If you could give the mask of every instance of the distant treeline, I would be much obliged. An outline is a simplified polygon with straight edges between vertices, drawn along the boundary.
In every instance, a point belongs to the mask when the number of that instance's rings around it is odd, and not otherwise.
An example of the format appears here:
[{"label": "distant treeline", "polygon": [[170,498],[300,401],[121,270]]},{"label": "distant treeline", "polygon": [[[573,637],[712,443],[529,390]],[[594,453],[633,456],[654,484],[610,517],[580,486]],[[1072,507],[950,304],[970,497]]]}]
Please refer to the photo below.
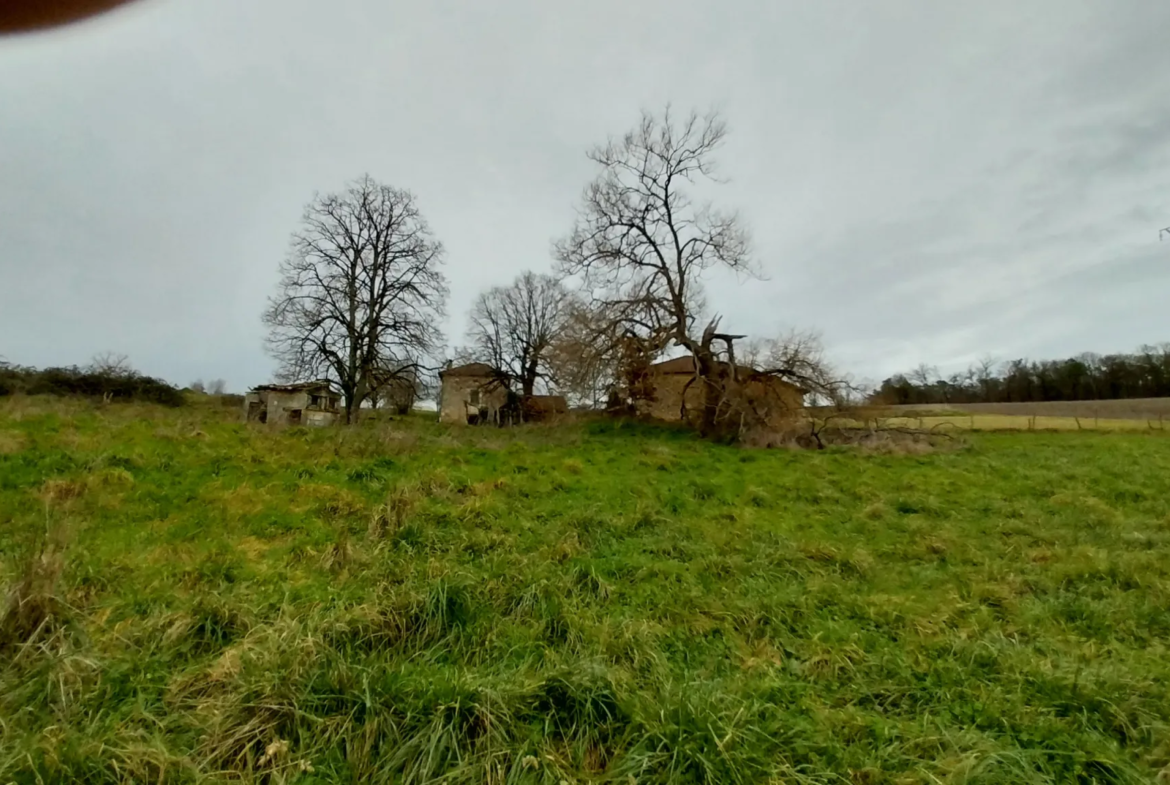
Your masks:
[{"label": "distant treeline", "polygon": [[942,379],[932,367],[922,366],[909,373],[897,375],[885,380],[873,396],[878,403],[891,404],[995,403],[1100,400],[1170,397],[1170,342],[1156,346],[1144,346],[1133,354],[1098,355],[1089,353],[1063,360],[1043,361],[1015,360],[1001,364],[986,359],[961,373]]},{"label": "distant treeline", "polygon": [[170,406],[179,406],[185,402],[182,392],[164,381],[143,375],[130,369],[88,368],[71,367],[38,369],[14,365],[0,362],[0,396],[16,394],[41,395],[82,396],[114,401],[148,401]]}]

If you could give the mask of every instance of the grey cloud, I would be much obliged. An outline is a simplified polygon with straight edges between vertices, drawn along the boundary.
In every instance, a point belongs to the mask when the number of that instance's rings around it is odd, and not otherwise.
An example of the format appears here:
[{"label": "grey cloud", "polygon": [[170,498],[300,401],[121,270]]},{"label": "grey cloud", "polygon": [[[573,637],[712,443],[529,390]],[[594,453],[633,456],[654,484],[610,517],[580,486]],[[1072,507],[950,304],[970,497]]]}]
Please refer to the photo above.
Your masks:
[{"label": "grey cloud", "polygon": [[585,148],[631,126],[642,106],[721,107],[733,129],[721,161],[730,182],[714,196],[750,221],[766,280],[745,284],[715,275],[709,302],[741,331],[767,334],[787,326],[820,328],[841,363],[872,379],[924,361],[954,369],[983,354],[1041,356],[1121,349],[1170,338],[1166,306],[1170,244],[1157,242],[1157,228],[1170,224],[1169,6],[1159,0],[954,4],[899,0],[877,4],[744,1],[728,5],[659,0],[552,5],[534,0],[452,0],[408,7],[369,2],[143,0],[125,11],[57,33],[0,42],[0,355],[33,364],[81,362],[102,349],[127,351],[142,369],[184,383],[196,377],[226,377],[236,389],[268,377],[259,315],[304,202],[365,172],[411,190],[449,252],[452,295],[448,332],[457,342],[466,310],[479,289],[549,263],[549,241],[569,228],[578,194],[591,174]]}]

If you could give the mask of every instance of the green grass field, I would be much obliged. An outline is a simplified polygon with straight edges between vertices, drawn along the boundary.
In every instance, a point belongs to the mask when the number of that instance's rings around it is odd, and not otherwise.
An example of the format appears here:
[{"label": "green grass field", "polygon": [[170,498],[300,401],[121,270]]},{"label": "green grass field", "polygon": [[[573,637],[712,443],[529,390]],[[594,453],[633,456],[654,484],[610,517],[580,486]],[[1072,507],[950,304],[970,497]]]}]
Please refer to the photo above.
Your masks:
[{"label": "green grass field", "polygon": [[157,408],[20,398],[0,400],[0,577],[25,603],[0,623],[0,782],[887,783],[1150,783],[1170,760],[1170,439],[1158,433],[984,433],[924,455],[879,455],[841,449],[752,451],[701,442],[684,431],[604,421],[505,430],[444,428],[418,416],[365,428],[270,432],[237,424],[235,410]]}]

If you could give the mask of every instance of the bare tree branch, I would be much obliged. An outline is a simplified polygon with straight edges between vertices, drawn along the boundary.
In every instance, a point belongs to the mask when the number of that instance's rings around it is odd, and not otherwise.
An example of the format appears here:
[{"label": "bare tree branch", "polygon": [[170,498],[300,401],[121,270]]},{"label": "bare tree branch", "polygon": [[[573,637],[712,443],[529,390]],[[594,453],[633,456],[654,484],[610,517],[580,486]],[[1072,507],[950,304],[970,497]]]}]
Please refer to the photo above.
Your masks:
[{"label": "bare tree branch", "polygon": [[111,352],[104,352],[94,356],[88,367],[89,372],[112,377],[126,377],[135,375],[135,371],[126,354]]}]

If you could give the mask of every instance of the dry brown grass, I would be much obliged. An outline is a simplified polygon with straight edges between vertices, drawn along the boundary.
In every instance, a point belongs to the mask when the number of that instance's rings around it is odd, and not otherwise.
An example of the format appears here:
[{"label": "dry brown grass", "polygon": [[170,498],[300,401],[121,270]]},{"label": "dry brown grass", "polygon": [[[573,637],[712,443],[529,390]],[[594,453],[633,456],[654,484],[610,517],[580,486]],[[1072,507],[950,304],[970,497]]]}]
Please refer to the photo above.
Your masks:
[{"label": "dry brown grass", "polygon": [[[918,406],[870,408],[861,413],[841,414],[839,422],[842,427],[864,427],[873,429],[953,433],[964,431],[1138,431],[1170,433],[1170,413],[1147,412],[1148,418],[1118,406],[1097,416],[1085,406],[1077,415],[1063,416],[1039,413],[1033,409],[1044,411],[1060,411],[1059,406],[1069,407],[1064,411],[1077,411],[1080,404],[988,404],[978,412],[965,410],[963,406],[927,407]],[[993,413],[994,409],[1015,413]],[[1119,401],[1106,403],[1132,403]]]},{"label": "dry brown grass", "polygon": [[42,485],[38,494],[46,506],[52,507],[65,504],[83,495],[86,490],[86,483],[82,481],[54,478],[46,481]]},{"label": "dry brown grass", "polygon": [[948,432],[890,418],[886,420],[868,420],[795,421],[785,428],[754,428],[743,433],[738,441],[741,446],[753,448],[820,449],[830,447],[850,447],[866,453],[884,455],[920,455],[929,453],[942,446],[956,446],[962,444]]},{"label": "dry brown grass", "polygon": [[380,540],[392,535],[404,526],[412,513],[424,496],[421,488],[416,485],[401,485],[394,488],[388,495],[385,503],[377,507],[372,514],[368,529],[368,535],[371,539]]},{"label": "dry brown grass", "polygon": [[59,584],[64,568],[64,536],[62,530],[58,529],[49,535],[43,543],[24,558],[19,566],[16,579],[9,589],[0,621],[0,653],[5,653],[25,645],[33,644],[61,627],[65,619],[65,606],[60,597]]},{"label": "dry brown grass", "polygon": [[1170,398],[1148,398],[1144,399],[1025,403],[985,403],[895,406],[881,407],[880,411],[900,416],[910,416],[955,413],[1025,417],[1080,418],[1083,422],[1087,420],[1126,420],[1153,421],[1156,427],[1160,417],[1163,421],[1170,421]]},{"label": "dry brown grass", "polygon": [[21,432],[5,430],[0,432],[0,455],[10,455],[19,452],[25,448],[27,440]]},{"label": "dry brown grass", "polygon": [[292,507],[300,513],[314,508],[318,509],[322,517],[334,520],[342,518],[354,518],[363,515],[367,507],[363,500],[355,493],[346,489],[322,483],[305,483],[300,486],[298,503]]},{"label": "dry brown grass", "polygon": [[947,416],[929,416],[906,421],[910,425],[917,423],[920,427],[938,429],[988,431],[1139,431],[1170,432],[1170,418],[1148,420],[1138,419],[1066,417],[1031,415],[962,414]]},{"label": "dry brown grass", "polygon": [[347,528],[343,527],[338,527],[336,538],[334,542],[327,546],[321,557],[321,564],[323,568],[335,574],[345,572],[358,558],[358,553],[353,543]]},{"label": "dry brown grass", "polygon": [[72,417],[79,413],[92,410],[95,405],[88,400],[74,398],[62,398],[55,396],[30,396],[22,394],[17,394],[0,397],[0,415],[13,422],[21,422],[27,418],[49,414],[60,414],[63,419]]}]

